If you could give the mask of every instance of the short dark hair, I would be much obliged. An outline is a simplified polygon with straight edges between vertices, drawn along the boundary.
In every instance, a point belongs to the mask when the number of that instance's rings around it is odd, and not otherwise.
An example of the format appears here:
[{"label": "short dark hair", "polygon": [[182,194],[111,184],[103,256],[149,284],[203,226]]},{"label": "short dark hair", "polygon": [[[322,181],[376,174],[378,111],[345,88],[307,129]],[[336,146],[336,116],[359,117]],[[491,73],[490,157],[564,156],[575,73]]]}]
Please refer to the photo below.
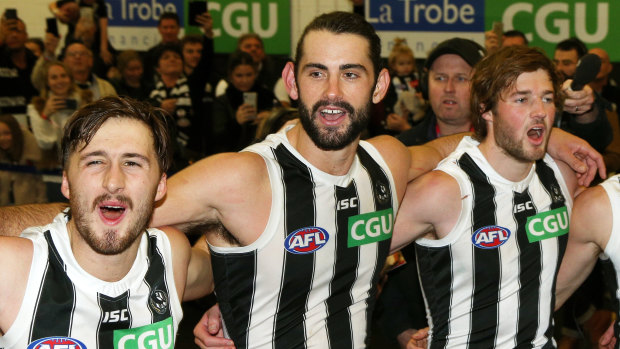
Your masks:
[{"label": "short dark hair", "polygon": [[70,155],[80,147],[80,151],[87,146],[103,124],[110,118],[124,118],[136,120],[145,124],[152,133],[155,151],[157,155],[160,172],[164,173],[168,170],[172,161],[172,145],[169,130],[172,126],[167,118],[166,113],[163,109],[156,108],[147,103],[135,100],[128,97],[105,97],[86,105],[75,112],[68,121],[64,129],[61,145],[61,160],[66,169]]},{"label": "short dark hair", "polygon": [[529,45],[529,42],[527,38],[523,32],[518,30],[512,29],[514,30],[510,30],[503,33],[502,36],[508,38],[515,37],[519,37],[523,39],[526,46]]},{"label": "short dark hair", "polygon": [[[7,114],[2,114],[0,117],[0,123],[4,123],[8,126],[11,133],[12,139],[12,145],[6,152],[7,157],[12,161],[20,161],[23,154],[24,146],[24,139],[23,132],[18,122],[13,115]],[[0,150],[1,153],[6,151]]]},{"label": "short dark hair", "polygon": [[372,25],[367,22],[364,17],[354,13],[337,11],[323,14],[315,18],[311,23],[307,25],[297,44],[295,60],[296,71],[299,67],[299,64],[303,56],[303,46],[306,35],[310,32],[315,31],[326,31],[336,34],[353,34],[361,36],[368,40],[369,46],[369,57],[373,63],[375,79],[377,79],[382,66],[381,51],[381,42]]},{"label": "short dark hair", "polygon": [[231,54],[228,60],[227,73],[229,78],[235,68],[240,65],[249,65],[253,67],[256,72],[258,72],[258,67],[256,62],[254,61],[252,56],[248,53],[243,51],[237,50]]},{"label": "short dark hair", "polygon": [[199,44],[203,45],[204,44],[204,40],[202,35],[196,34],[186,34],[182,39],[180,45],[182,49],[186,44]]},{"label": "short dark hair", "polygon": [[470,107],[475,134],[475,138],[480,141],[486,138],[488,132],[487,125],[481,114],[490,111],[495,111],[499,101],[506,90],[512,88],[521,74],[529,72],[534,72],[540,69],[546,71],[552,83],[554,92],[554,102],[556,109],[560,109],[563,103],[563,95],[561,91],[561,80],[556,71],[553,62],[539,49],[522,46],[508,46],[500,49],[484,58],[475,66],[471,84]]},{"label": "short dark hair", "polygon": [[158,21],[158,26],[160,26],[163,20],[167,19],[171,19],[175,21],[177,25],[180,25],[180,20],[178,14],[174,12],[166,12],[162,13]]},{"label": "short dark hair", "polygon": [[586,46],[582,41],[575,37],[571,37],[562,41],[557,44],[555,50],[566,51],[576,50],[577,54],[579,59],[580,58],[587,54],[588,50]]},{"label": "short dark hair", "polygon": [[262,39],[258,34],[249,32],[250,33],[245,33],[240,36],[237,40],[237,49],[239,49],[242,42],[248,39],[252,38],[258,40],[263,47],[264,49],[264,43]]},{"label": "short dark hair", "polygon": [[157,58],[155,66],[159,66],[159,61],[165,52],[173,52],[179,55],[183,61],[183,57],[181,47],[178,43],[167,43],[161,45],[157,48],[156,55]]}]

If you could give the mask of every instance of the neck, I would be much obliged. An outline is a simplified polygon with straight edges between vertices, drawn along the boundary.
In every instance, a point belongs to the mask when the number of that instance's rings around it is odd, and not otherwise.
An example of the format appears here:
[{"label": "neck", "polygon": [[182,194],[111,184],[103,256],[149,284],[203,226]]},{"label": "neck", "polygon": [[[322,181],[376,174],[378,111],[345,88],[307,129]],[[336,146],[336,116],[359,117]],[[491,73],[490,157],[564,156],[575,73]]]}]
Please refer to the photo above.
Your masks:
[{"label": "neck", "polygon": [[131,79],[132,80],[126,79],[125,82],[128,86],[135,88],[139,88],[141,85],[140,81],[139,79],[135,80]]},{"label": "neck", "polygon": [[329,174],[337,176],[344,175],[348,173],[353,162],[359,142],[359,138],[355,141],[344,148],[339,150],[329,151],[322,150],[316,146],[305,131],[300,123],[286,133],[290,143],[307,161],[320,170]]},{"label": "neck", "polygon": [[186,76],[190,76],[193,72],[194,68],[191,67],[187,65],[184,65],[184,72]]},{"label": "neck", "polygon": [[11,52],[11,58],[14,65],[21,69],[25,69],[27,65],[26,56],[26,50],[27,49],[23,48],[22,49],[18,49]]},{"label": "neck", "polygon": [[492,138],[493,137],[491,133],[489,133],[486,139],[481,142],[479,148],[489,163],[499,175],[513,182],[518,182],[526,178],[530,171],[535,161],[528,161],[516,159],[505,151],[504,149],[500,148]]},{"label": "neck", "polygon": [[437,124],[439,128],[440,132],[442,136],[446,136],[464,132],[469,132],[471,129],[471,122],[467,122],[459,124],[450,124],[443,121],[437,118]]},{"label": "neck", "polygon": [[104,255],[96,252],[86,243],[77,229],[74,219],[71,219],[67,225],[71,249],[76,260],[81,267],[87,272],[93,276],[103,281],[110,282],[115,282],[121,280],[127,275],[134,263],[136,258],[141,239],[139,236],[129,248],[121,253],[114,255]]},{"label": "neck", "polygon": [[90,75],[88,71],[74,71],[73,73],[73,77],[76,82],[79,83],[84,83],[88,81],[90,77]]},{"label": "neck", "polygon": [[163,82],[165,86],[169,88],[174,86],[179,78],[181,77],[181,74],[179,73],[177,74],[165,74],[161,75],[162,82]]}]

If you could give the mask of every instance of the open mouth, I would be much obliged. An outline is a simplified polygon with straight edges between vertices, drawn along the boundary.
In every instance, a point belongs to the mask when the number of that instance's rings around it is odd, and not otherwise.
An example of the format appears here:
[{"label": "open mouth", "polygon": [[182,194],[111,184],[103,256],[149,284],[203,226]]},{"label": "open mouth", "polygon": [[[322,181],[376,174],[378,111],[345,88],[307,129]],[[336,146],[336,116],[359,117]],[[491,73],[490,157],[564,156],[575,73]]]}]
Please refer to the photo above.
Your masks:
[{"label": "open mouth", "polygon": [[119,222],[123,218],[127,208],[127,206],[123,204],[119,203],[101,203],[98,207],[100,216],[105,224],[113,225]]},{"label": "open mouth", "polygon": [[536,126],[531,128],[530,128],[527,133],[528,138],[534,143],[536,144],[540,144],[542,142],[544,134],[544,128],[541,126]]},{"label": "open mouth", "polygon": [[320,113],[321,117],[325,120],[327,124],[334,124],[338,122],[342,117],[346,115],[346,111],[342,110],[343,109],[322,108],[321,110],[320,108]]}]

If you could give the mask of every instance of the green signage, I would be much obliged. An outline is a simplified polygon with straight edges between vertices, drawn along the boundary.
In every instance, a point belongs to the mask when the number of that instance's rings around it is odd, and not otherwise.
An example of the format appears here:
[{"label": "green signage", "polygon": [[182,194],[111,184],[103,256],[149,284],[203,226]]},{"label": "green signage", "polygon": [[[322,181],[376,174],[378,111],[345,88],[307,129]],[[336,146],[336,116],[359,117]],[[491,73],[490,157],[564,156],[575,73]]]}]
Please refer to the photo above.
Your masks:
[{"label": "green signage", "polygon": [[568,212],[566,207],[562,207],[557,209],[541,213],[528,217],[526,225],[526,231],[529,242],[535,242],[546,239],[560,236],[569,233],[569,221]]},{"label": "green signage", "polygon": [[349,217],[348,222],[348,247],[353,247],[376,242],[388,239],[392,237],[394,217],[392,208],[389,209],[367,213]]},{"label": "green signage", "polygon": [[113,335],[114,349],[140,349],[144,348],[161,349],[170,349],[174,348],[174,332],[172,318],[168,318],[156,323],[136,328],[121,330],[115,330]]}]

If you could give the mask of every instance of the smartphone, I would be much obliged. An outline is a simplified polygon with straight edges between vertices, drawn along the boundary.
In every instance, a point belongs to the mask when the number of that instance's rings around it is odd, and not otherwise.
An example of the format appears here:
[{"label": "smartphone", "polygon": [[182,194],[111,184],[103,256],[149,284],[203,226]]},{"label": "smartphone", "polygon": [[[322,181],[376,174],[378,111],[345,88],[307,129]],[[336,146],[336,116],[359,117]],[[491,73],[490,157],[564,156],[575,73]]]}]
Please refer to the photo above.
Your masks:
[{"label": "smartphone", "polygon": [[256,109],[257,107],[257,92],[244,92],[243,95],[243,102],[244,104],[248,104],[252,106]]},{"label": "smartphone", "polygon": [[17,19],[17,11],[16,9],[8,8],[10,9],[6,9],[4,16],[6,20],[13,19]]},{"label": "smartphone", "polygon": [[189,25],[194,26],[200,26],[200,24],[196,21],[196,17],[201,14],[207,12],[207,1],[203,1],[197,0],[199,1],[193,1],[189,2]]},{"label": "smartphone", "polygon": [[77,100],[75,99],[65,99],[65,108],[68,109],[76,110],[77,108]]},{"label": "smartphone", "polygon": [[501,22],[496,22],[493,22],[492,29],[492,31],[496,34],[498,39],[498,44],[500,48],[502,46],[503,30],[503,23]]},{"label": "smartphone", "polygon": [[55,17],[50,17],[52,18],[46,18],[46,22],[47,26],[46,28],[46,32],[53,34],[55,37],[59,37],[57,22]]}]

